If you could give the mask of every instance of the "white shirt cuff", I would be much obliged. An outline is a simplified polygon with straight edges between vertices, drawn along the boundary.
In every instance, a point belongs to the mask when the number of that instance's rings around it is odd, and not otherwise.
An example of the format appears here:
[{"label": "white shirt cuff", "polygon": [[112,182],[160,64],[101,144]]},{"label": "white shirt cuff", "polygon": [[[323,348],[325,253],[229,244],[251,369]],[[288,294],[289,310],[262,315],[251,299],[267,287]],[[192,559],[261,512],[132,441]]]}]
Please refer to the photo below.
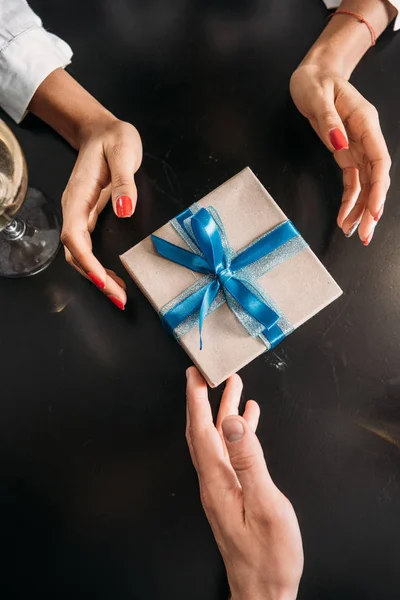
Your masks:
[{"label": "white shirt cuff", "polygon": [[73,53],[68,44],[61,39],[38,26],[33,26],[19,34],[3,47],[0,53],[0,71],[2,78],[0,89],[0,106],[18,123],[24,118],[29,104],[36,90],[46,77],[57,68],[63,68],[70,64]]}]

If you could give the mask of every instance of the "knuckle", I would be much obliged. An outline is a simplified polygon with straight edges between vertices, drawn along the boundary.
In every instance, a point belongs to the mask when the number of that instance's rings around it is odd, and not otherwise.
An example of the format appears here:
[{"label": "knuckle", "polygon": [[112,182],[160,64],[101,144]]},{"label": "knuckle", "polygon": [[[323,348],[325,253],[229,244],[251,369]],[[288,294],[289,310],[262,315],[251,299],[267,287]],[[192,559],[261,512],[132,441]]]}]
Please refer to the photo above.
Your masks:
[{"label": "knuckle", "polygon": [[67,248],[64,247],[64,253],[66,262],[71,265],[73,264],[72,256],[71,255]]},{"label": "knuckle", "polygon": [[131,123],[124,121],[118,121],[116,128],[116,130],[122,138],[123,137],[128,136],[135,135],[137,134],[137,130]]},{"label": "knuckle", "polygon": [[281,494],[281,498],[277,505],[277,506],[274,512],[274,522],[278,525],[282,525],[280,526],[286,527],[288,523],[292,520],[295,513],[292,505],[290,501],[286,497]]},{"label": "knuckle", "polygon": [[290,521],[294,513],[293,507],[289,500],[278,490],[276,490],[277,497],[271,501],[270,497],[268,501],[264,500],[260,501],[253,511],[253,518],[266,527],[285,525]]},{"label": "knuckle", "polygon": [[373,120],[379,120],[379,115],[378,111],[375,106],[371,103],[367,101],[364,109],[368,117]]},{"label": "knuckle", "polygon": [[115,173],[113,176],[113,184],[114,190],[119,188],[123,188],[128,186],[132,184],[133,179],[133,175],[130,179],[125,174],[119,173]]},{"label": "knuckle", "polygon": [[71,234],[70,234],[69,230],[64,228],[61,233],[60,239],[62,244],[67,247],[70,242],[71,238]]},{"label": "knuckle", "polygon": [[114,139],[117,143],[110,149],[111,152],[115,151],[117,156],[119,155],[123,146],[131,145],[133,138],[140,138],[138,133],[135,127],[131,124],[123,121],[119,121],[115,126],[114,133]]},{"label": "knuckle", "polygon": [[251,471],[253,469],[255,462],[255,458],[252,454],[242,451],[244,452],[239,452],[233,457],[231,457],[234,467],[237,472]]},{"label": "knuckle", "polygon": [[320,120],[324,122],[328,122],[337,121],[337,115],[335,111],[329,108],[325,108],[321,113],[320,116]]},{"label": "knuckle", "polygon": [[[390,171],[392,165],[392,161],[390,156],[388,152],[386,152],[383,161],[384,159],[384,165],[388,172],[389,171]],[[388,177],[390,180],[389,176],[388,174]]]},{"label": "knuckle", "polygon": [[201,485],[200,490],[200,497],[203,508],[209,518],[213,518],[216,514],[216,510],[215,503],[213,502],[210,494],[206,487],[207,486]]}]

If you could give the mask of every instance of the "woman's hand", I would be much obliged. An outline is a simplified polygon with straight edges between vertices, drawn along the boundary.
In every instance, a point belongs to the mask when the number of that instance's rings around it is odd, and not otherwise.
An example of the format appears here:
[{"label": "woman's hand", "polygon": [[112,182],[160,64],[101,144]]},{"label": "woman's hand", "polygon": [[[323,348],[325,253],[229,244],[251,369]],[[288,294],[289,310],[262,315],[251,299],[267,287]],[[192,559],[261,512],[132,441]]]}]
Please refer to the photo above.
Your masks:
[{"label": "woman's hand", "polygon": [[333,152],[333,156],[343,172],[343,181],[344,191],[337,221],[339,226],[348,237],[357,229],[361,240],[366,246],[370,243],[377,223],[382,215],[387,192],[390,184],[389,172],[391,161],[380,126],[377,110],[340,74],[317,65],[304,63],[292,75],[290,85],[291,95],[298,109],[308,120],[328,149]]},{"label": "woman's hand", "polygon": [[81,139],[78,158],[62,198],[62,204],[64,221],[61,239],[65,247],[66,260],[83,275],[88,278],[122,310],[127,300],[124,281],[112,271],[103,267],[93,254],[90,235],[96,224],[98,216],[111,196],[115,214],[120,218],[131,217],[134,211],[137,199],[137,192],[134,180],[134,174],[139,168],[142,158],[142,146],[140,137],[137,131],[132,125],[120,121],[108,113],[92,124]]},{"label": "woman's hand", "polygon": [[247,402],[243,417],[237,416],[242,388],[241,378],[235,374],[229,379],[223,394],[216,425],[214,425],[205,382],[194,366],[187,371],[187,424],[186,435],[193,463],[198,473],[202,503],[224,561],[233,600],[295,600],[303,568],[303,554],[301,536],[296,516],[290,503],[274,484],[268,471],[260,444],[255,434],[259,417],[259,406],[253,401]]},{"label": "woman's hand", "polygon": [[137,197],[134,175],[142,162],[142,144],[138,131],[130,124],[120,121],[106,109],[63,69],[56,69],[44,80],[36,91],[28,109],[59,132],[79,153],[76,163],[62,198],[63,218],[64,222],[61,239],[65,247],[66,260],[84,276],[89,279],[119,308],[123,309],[126,303],[125,283],[113,271],[104,268],[93,254],[90,235],[96,224],[98,216],[111,197],[115,214],[121,218],[131,217],[135,209]]}]

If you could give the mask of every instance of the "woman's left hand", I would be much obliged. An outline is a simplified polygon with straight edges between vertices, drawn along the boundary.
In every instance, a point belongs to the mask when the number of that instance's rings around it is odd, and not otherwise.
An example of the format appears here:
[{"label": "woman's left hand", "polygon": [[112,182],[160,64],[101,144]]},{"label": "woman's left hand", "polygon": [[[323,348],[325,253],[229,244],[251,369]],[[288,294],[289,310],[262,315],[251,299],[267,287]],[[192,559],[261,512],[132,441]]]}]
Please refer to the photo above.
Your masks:
[{"label": "woman's left hand", "polygon": [[326,146],[332,153],[337,163],[342,170],[344,191],[337,221],[346,236],[352,235],[357,228],[361,240],[366,246],[370,243],[376,226],[382,215],[387,192],[390,184],[389,174],[391,161],[381,129],[377,110],[346,79],[336,72],[313,64],[302,64],[292,75],[290,86],[291,95],[298,109],[308,120]]},{"label": "woman's left hand", "polygon": [[134,213],[137,197],[134,174],[140,166],[142,158],[142,146],[139,134],[134,126],[119,120],[104,110],[104,118],[98,118],[81,139],[78,158],[62,198],[63,215],[64,221],[61,239],[65,248],[66,260],[79,272],[94,283],[117,306],[123,310],[126,302],[125,282],[111,270],[104,267],[95,256],[92,249],[91,234],[97,222],[98,215],[111,197],[115,214],[120,218],[129,217]]}]

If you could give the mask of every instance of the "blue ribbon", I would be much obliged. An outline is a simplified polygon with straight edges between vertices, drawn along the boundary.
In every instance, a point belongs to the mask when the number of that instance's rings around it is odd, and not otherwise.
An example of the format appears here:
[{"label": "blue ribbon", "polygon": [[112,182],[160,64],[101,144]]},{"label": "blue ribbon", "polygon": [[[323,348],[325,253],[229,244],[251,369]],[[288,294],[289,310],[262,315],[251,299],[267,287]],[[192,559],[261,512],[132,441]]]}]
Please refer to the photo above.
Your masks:
[{"label": "blue ribbon", "polygon": [[264,300],[262,289],[239,271],[258,261],[299,235],[297,230],[290,221],[285,221],[263,236],[233,258],[231,249],[224,244],[225,232],[221,230],[223,224],[218,224],[209,210],[202,208],[193,215],[190,211],[186,211],[177,217],[177,221],[199,253],[186,250],[154,235],[150,236],[158,253],[165,258],[189,269],[212,277],[211,281],[175,305],[162,316],[163,324],[172,332],[192,314],[199,312],[200,349],[202,349],[202,331],[204,321],[221,288],[227,297],[231,296],[248,314],[264,327],[262,332],[272,347],[281,341],[285,336],[278,324],[281,316]]}]

